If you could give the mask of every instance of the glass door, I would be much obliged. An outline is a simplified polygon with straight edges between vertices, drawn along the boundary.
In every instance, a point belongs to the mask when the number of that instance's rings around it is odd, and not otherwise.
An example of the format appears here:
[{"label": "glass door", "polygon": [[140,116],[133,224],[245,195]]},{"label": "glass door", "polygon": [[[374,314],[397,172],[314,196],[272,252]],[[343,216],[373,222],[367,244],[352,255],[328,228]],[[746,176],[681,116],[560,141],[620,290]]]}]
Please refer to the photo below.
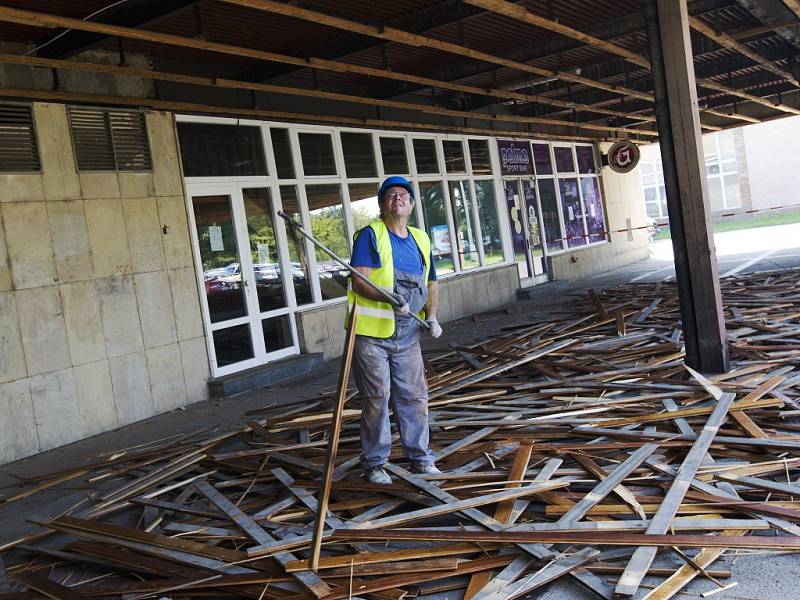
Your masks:
[{"label": "glass door", "polygon": [[294,300],[291,263],[280,249],[286,247],[284,226],[276,227],[277,207],[269,187],[232,183],[223,185],[197,184],[189,186],[194,244],[204,291],[203,308],[207,329],[214,376],[220,376],[255,366],[298,352],[297,338],[293,312]]},{"label": "glass door", "polygon": [[518,267],[520,280],[531,277],[530,253],[528,251],[528,239],[525,211],[520,191],[520,179],[504,179],[504,188],[507,208],[509,212],[509,218],[514,256]]},{"label": "glass door", "polygon": [[544,249],[542,237],[542,229],[539,215],[540,213],[536,195],[536,190],[535,181],[528,179],[521,181],[524,200],[525,214],[525,228],[531,269],[534,277],[542,275],[546,272],[546,264],[544,258]]}]

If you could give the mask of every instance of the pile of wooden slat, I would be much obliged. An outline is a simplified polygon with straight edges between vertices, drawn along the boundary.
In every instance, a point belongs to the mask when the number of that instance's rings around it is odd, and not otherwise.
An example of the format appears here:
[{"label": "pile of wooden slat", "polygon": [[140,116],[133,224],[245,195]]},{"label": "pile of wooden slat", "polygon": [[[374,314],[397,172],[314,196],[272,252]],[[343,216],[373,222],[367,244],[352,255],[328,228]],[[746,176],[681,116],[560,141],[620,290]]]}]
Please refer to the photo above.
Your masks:
[{"label": "pile of wooden slat", "polygon": [[722,282],[733,368],[725,375],[703,377],[684,366],[676,291],[673,283],[639,284],[588,294],[550,308],[547,318],[509,326],[491,339],[427,356],[432,442],[443,476],[416,476],[407,471],[395,436],[391,487],[367,484],[360,478],[357,397],[347,402],[317,571],[308,569],[319,490],[330,426],[333,390],[322,390],[318,400],[288,405],[277,403],[249,415],[246,427],[226,433],[201,431],[99,457],[96,463],[38,478],[4,499],[8,503],[71,480],[93,481],[98,489],[67,514],[39,523],[41,531],[19,540],[0,540],[6,570],[0,565],[1,600],[13,598],[349,598],[397,599],[458,590],[454,597],[495,600],[522,597],[564,578],[581,583],[587,597],[642,596],[645,576],[658,578],[647,599],[669,599],[695,578],[704,579],[707,592],[733,585],[729,571],[713,564],[721,555],[746,549],[780,552],[800,550],[800,408],[796,384],[800,379],[800,271],[731,278]]}]

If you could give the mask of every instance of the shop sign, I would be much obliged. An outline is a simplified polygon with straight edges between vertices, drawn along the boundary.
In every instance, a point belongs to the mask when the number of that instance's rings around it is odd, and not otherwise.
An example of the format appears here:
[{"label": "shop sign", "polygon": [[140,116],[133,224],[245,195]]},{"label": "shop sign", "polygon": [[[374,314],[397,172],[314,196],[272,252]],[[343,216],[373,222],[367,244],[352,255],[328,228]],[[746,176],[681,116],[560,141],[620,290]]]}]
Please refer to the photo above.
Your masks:
[{"label": "shop sign", "polygon": [[607,154],[608,164],[611,169],[619,173],[627,173],[633,170],[637,166],[640,156],[640,152],[638,147],[635,143],[626,140],[615,143],[609,150]]},{"label": "shop sign", "polygon": [[502,175],[527,175],[532,174],[532,166],[530,146],[529,142],[521,142],[510,140],[497,140],[500,159]]}]

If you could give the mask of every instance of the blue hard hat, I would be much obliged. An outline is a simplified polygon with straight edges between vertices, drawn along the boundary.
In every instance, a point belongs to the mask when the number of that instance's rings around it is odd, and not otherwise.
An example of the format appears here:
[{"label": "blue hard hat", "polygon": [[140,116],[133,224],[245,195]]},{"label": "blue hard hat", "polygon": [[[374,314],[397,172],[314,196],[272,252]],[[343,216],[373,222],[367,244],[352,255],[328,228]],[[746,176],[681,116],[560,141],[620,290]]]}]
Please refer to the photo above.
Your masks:
[{"label": "blue hard hat", "polygon": [[412,185],[405,177],[399,176],[392,176],[385,179],[379,188],[378,195],[379,203],[383,200],[384,193],[390,188],[397,186],[405,188],[409,193],[412,200],[414,200],[414,190]]}]

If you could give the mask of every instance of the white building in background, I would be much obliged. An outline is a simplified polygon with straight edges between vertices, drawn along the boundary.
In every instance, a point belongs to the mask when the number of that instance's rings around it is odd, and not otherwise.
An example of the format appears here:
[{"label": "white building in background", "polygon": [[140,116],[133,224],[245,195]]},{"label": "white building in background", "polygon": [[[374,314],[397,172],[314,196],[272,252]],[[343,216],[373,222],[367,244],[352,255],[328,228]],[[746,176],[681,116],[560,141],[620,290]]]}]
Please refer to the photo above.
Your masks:
[{"label": "white building in background", "polygon": [[[800,116],[723,131],[703,135],[703,145],[710,204],[713,216],[722,217],[739,216],[759,216],[761,211],[790,210],[800,208],[800,194],[797,190],[795,178],[800,168]],[[656,143],[641,147],[641,176],[647,215],[662,223],[668,220],[664,183],[659,147]]]}]

